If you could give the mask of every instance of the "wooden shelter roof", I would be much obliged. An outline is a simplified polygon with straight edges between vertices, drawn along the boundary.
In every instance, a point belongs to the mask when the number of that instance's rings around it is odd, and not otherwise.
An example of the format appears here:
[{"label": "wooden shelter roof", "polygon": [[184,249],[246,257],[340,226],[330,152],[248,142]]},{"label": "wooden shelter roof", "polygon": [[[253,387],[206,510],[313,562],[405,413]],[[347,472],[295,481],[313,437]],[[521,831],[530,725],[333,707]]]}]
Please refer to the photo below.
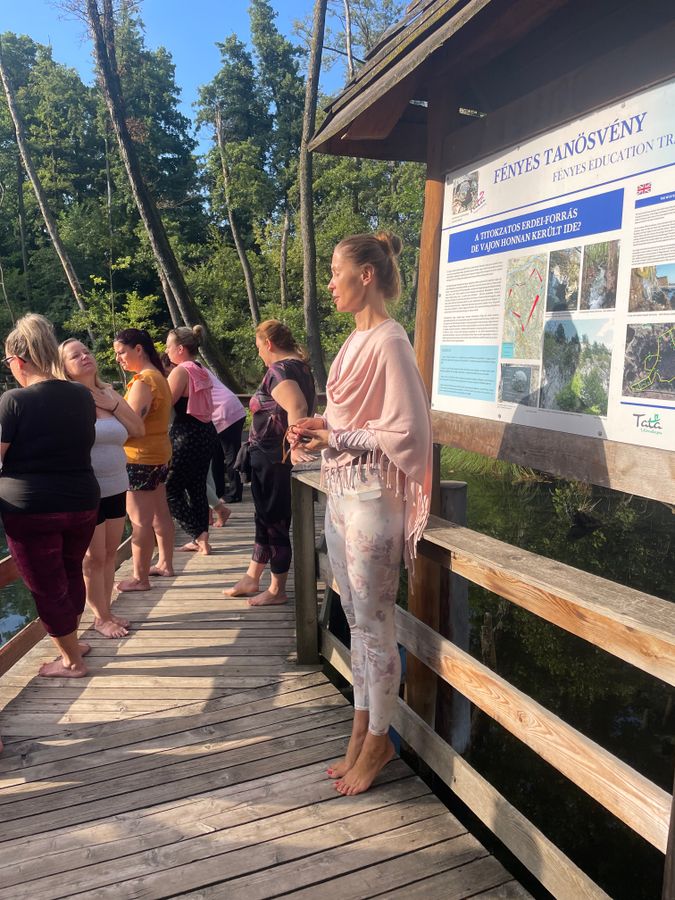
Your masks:
[{"label": "wooden shelter roof", "polygon": [[[620,49],[638,36],[664,27],[671,31],[673,19],[671,0],[644,0],[638,6],[630,0],[481,0],[413,0],[402,19],[385,32],[364,63],[340,94],[325,108],[326,115],[311,142],[310,149],[335,155],[418,161],[427,161],[427,105],[433,90],[447,90],[448,102],[488,115],[604,55]],[[474,116],[457,115],[454,131],[479,124]]]}]

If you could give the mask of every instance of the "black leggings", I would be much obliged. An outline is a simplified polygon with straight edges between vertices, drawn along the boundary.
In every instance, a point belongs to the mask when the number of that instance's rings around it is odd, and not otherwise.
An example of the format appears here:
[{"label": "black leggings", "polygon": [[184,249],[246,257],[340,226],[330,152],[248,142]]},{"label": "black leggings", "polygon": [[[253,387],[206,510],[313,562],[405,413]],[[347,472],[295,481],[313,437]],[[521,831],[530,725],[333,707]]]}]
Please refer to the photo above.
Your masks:
[{"label": "black leggings", "polygon": [[291,466],[280,462],[272,462],[264,452],[253,446],[251,450],[251,487],[255,508],[255,540],[252,558],[254,562],[265,564],[269,561],[272,574],[285,574],[290,570],[291,556],[290,528],[291,520]]},{"label": "black leggings", "polygon": [[166,485],[168,505],[171,513],[183,529],[193,540],[209,529],[209,509],[206,492],[206,479],[217,436],[212,422],[204,423],[191,416],[182,416],[175,420],[170,429],[170,435],[172,446],[172,457]]},{"label": "black leggings", "polygon": [[[243,417],[218,433],[218,444],[214,451],[212,462],[212,470],[217,496],[223,499],[225,503],[241,502],[243,491],[241,479],[238,471],[234,469],[234,463],[241,446],[245,417]],[[226,489],[225,480],[226,475],[228,484]]]}]

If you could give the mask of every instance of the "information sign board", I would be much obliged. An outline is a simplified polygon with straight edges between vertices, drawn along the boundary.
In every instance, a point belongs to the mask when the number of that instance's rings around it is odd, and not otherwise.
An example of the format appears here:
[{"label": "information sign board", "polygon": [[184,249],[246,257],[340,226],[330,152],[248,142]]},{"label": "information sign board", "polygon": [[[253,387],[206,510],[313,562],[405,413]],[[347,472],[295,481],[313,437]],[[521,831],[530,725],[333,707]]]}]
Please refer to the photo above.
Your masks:
[{"label": "information sign board", "polygon": [[432,402],[433,409],[663,449],[675,449],[675,82],[671,82],[594,113],[446,178],[442,231]]}]

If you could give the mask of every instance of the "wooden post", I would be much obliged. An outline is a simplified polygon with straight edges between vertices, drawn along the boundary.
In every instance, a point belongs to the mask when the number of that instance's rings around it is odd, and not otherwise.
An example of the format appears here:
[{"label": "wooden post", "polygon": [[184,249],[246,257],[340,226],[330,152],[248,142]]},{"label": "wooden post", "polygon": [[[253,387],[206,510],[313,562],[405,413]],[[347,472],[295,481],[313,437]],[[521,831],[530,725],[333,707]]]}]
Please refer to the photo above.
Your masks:
[{"label": "wooden post", "polygon": [[[415,338],[415,350],[417,363],[429,395],[431,393],[435,339],[439,264],[445,179],[441,161],[444,136],[449,132],[459,104],[444,83],[434,85],[429,102],[428,139],[424,213],[421,236]],[[438,565],[422,557],[418,557],[409,585],[408,606],[411,613],[433,629],[438,630],[440,577]],[[434,723],[436,703],[436,675],[410,655],[407,661],[406,699],[413,710],[430,725]],[[434,493],[432,497],[432,513],[439,513],[440,446],[434,445]]]},{"label": "wooden post", "polygon": [[[439,633],[450,640],[462,650],[468,651],[470,627],[469,614],[468,581],[444,568],[441,572],[439,625]],[[458,753],[465,753],[469,747],[471,728],[471,707],[469,701],[458,691],[452,688],[444,680],[438,682],[436,713],[436,730]],[[459,525],[467,526],[467,483],[457,481],[442,481],[440,488],[440,514],[442,518]]]},{"label": "wooden post", "polygon": [[663,883],[662,896],[662,900],[675,900],[675,785],[674,787],[667,846],[665,859]]},{"label": "wooden post", "polygon": [[316,564],[314,541],[315,537],[314,502],[313,489],[293,477],[292,482],[292,508],[295,593],[297,664],[317,664],[319,660]]}]

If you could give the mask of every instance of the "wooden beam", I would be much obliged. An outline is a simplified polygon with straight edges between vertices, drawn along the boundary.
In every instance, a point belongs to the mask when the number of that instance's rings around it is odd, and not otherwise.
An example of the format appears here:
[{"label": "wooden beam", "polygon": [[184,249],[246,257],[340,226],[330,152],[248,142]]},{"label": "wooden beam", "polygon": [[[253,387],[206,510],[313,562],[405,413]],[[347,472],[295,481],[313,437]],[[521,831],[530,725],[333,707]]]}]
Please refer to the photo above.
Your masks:
[{"label": "wooden beam", "polygon": [[[351,85],[340,95],[339,104],[334,104],[326,120],[309,144],[310,150],[322,149],[328,139],[339,134],[344,134],[351,124],[362,114],[367,112],[378,100],[381,95],[388,92],[397,84],[419,68],[439,47],[489,4],[491,0],[470,0],[457,12],[448,18],[449,9],[458,5],[458,0],[448,0],[443,4],[439,4],[422,28],[417,25],[407,34],[404,42],[382,57],[380,61],[371,60],[367,72],[369,85],[363,85],[363,78]],[[426,31],[430,31],[428,35],[415,45],[415,40]]]},{"label": "wooden beam", "polygon": [[320,152],[338,156],[351,156],[361,158],[384,160],[398,160],[425,163],[427,156],[427,130],[426,119],[419,121],[409,121],[404,117],[396,125],[387,140],[355,140],[334,136],[324,143],[314,148],[314,152]]},{"label": "wooden beam", "polygon": [[294,558],[297,655],[298,664],[315,664],[319,662],[318,637],[317,579],[314,542],[315,538],[314,499],[313,490],[299,479],[292,478],[292,489],[293,554]]},{"label": "wooden beam", "polygon": [[[329,116],[337,116],[351,104],[366,96],[377,98],[382,91],[382,85],[385,77],[392,67],[406,61],[411,68],[411,57],[421,62],[427,57],[418,53],[420,39],[425,36],[433,38],[444,19],[453,21],[453,9],[459,5],[462,0],[432,0],[412,25],[399,31],[400,39],[397,43],[389,41],[381,45],[358,72],[356,78],[348,84],[328,108]],[[328,119],[331,125],[333,120]]]},{"label": "wooden beam", "polygon": [[[0,675],[5,674],[9,669],[32,649],[46,634],[44,627],[39,619],[34,619],[8,641],[0,647]],[[0,561],[0,588],[19,580],[20,576],[12,557],[8,557]],[[118,548],[116,555],[116,569],[131,556],[131,535]]]},{"label": "wooden beam", "polygon": [[435,632],[408,612],[397,607],[397,636],[400,643],[481,709],[641,836],[664,853],[666,849],[672,796],[569,725],[554,714]]},{"label": "wooden beam", "polygon": [[389,136],[407,108],[410,100],[414,98],[417,79],[417,73],[413,73],[407,78],[393,86],[387,93],[380,97],[376,104],[365,111],[355,119],[343,135],[341,140],[383,140]]},{"label": "wooden beam", "polygon": [[674,789],[672,803],[668,839],[665,861],[662,894],[662,900],[672,900],[675,896],[675,786]]},{"label": "wooden beam", "polygon": [[[438,261],[440,252],[442,212],[445,184],[441,164],[441,139],[457,116],[455,98],[446,91],[443,85],[437,84],[430,98],[427,172],[419,265],[418,289],[415,334],[415,352],[418,367],[429,396],[432,387],[438,281]],[[424,557],[419,557],[409,579],[408,607],[417,618],[438,630],[440,618],[440,574],[438,568]],[[434,723],[436,703],[436,677],[415,658],[409,658],[406,682],[406,695],[409,705],[428,723]],[[434,447],[432,511],[440,512],[440,448]]]},{"label": "wooden beam", "polygon": [[[500,541],[432,515],[419,546],[420,559],[427,558],[461,576],[494,592],[540,617],[582,638],[670,684],[675,684],[675,605],[664,600]],[[321,491],[318,473],[303,473],[304,483]]]},{"label": "wooden beam", "polygon": [[399,699],[394,719],[394,726],[408,744],[468,807],[471,811],[540,882],[557,900],[609,900],[608,895],[598,886],[531,822],[511,804],[487,781],[406,705]]},{"label": "wooden beam", "polygon": [[513,546],[431,516],[419,551],[476,584],[494,592],[538,616],[578,636],[670,684],[675,686],[675,604]]},{"label": "wooden beam", "polygon": [[[456,573],[449,566],[441,568],[439,633],[464,650],[469,650],[470,638],[470,612],[468,580]],[[471,732],[471,707],[464,696],[441,680],[438,684],[435,727],[438,734],[460,753],[466,753],[470,746]],[[443,520],[465,527],[467,522],[467,483],[457,481],[442,481],[440,493],[440,513]]]},{"label": "wooden beam", "polygon": [[484,419],[432,410],[434,440],[440,443],[479,453],[492,458],[505,460],[561,477],[574,479],[665,502],[675,505],[675,454],[671,452],[596,438],[568,434],[551,430]]},{"label": "wooden beam", "polygon": [[32,649],[46,634],[44,627],[39,619],[34,619],[0,648],[0,675],[3,675]]},{"label": "wooden beam", "polygon": [[675,20],[602,56],[594,56],[590,62],[496,110],[486,117],[460,129],[446,132],[442,153],[442,167],[445,172],[457,169],[524,142],[611,103],[665,81],[673,77],[673,46],[675,42]]},{"label": "wooden beam", "polygon": [[490,18],[487,27],[483,17],[474,18],[461,32],[448,42],[433,57],[433,76],[447,83],[466,82],[468,73],[478,68],[484,68],[489,62],[518,44],[554,13],[569,4],[569,0],[504,0],[493,2],[487,13]]},{"label": "wooden beam", "polygon": [[[555,897],[571,900],[608,900],[607,895],[584,874],[569,858],[507,800],[399,698],[393,723],[395,729],[418,756],[422,759],[495,835]],[[321,637],[322,656],[348,681],[352,682],[350,651],[331,633],[322,628]]]}]

